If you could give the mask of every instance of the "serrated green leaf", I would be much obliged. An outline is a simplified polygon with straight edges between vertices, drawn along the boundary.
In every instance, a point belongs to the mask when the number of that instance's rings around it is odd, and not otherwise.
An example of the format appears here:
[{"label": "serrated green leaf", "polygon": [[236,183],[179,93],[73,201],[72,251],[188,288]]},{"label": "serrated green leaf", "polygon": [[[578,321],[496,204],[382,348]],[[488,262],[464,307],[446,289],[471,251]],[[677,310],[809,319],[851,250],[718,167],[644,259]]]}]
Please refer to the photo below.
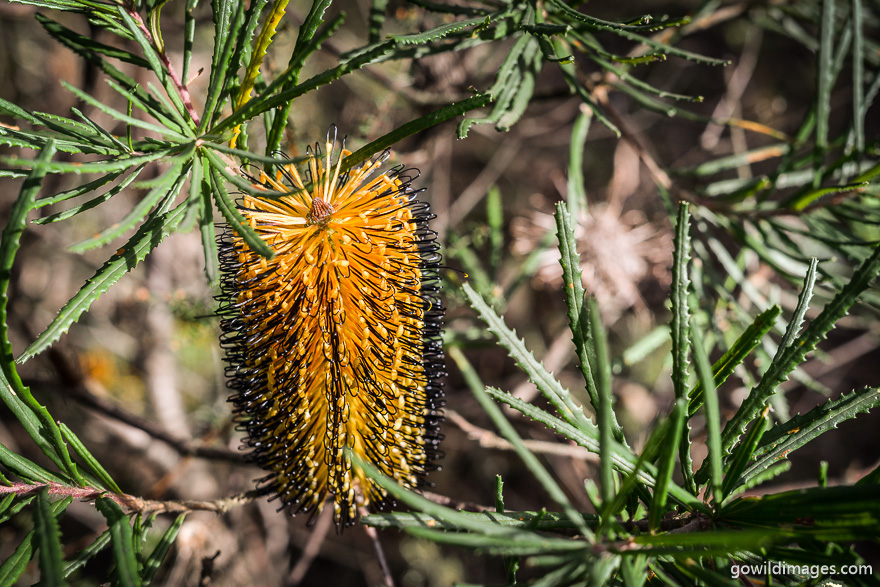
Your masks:
[{"label": "serrated green leaf", "polygon": [[[154,132],[158,135],[168,140],[178,143],[184,143],[191,139],[192,135],[187,135],[180,133],[165,126],[155,124],[138,119],[123,113],[104,104],[85,92],[72,85],[62,81],[61,84],[69,91],[75,94],[78,98],[94,107],[100,111],[117,120],[126,124]],[[116,86],[123,93],[128,94],[128,92]]]},{"label": "serrated green leaf", "polygon": [[149,584],[160,567],[171,547],[174,543],[186,517],[185,513],[179,515],[163,535],[145,562],[143,568],[142,578],[145,585]]},{"label": "serrated green leaf", "polygon": [[562,418],[579,429],[594,430],[594,425],[584,413],[582,408],[574,403],[568,390],[564,389],[556,378],[546,370],[543,366],[525,346],[523,342],[486,303],[480,295],[465,282],[463,289],[475,310],[479,313],[482,320],[488,325],[489,329],[498,339],[500,344],[505,348],[543,394],[554,406]]},{"label": "serrated green leaf", "polygon": [[19,499],[16,502],[17,494],[13,493],[4,498],[4,504],[8,502],[11,503],[3,512],[0,516],[0,524],[2,524],[9,520],[10,518],[26,507],[30,505],[35,498],[33,495]]},{"label": "serrated green leaf", "polygon": [[743,441],[733,452],[727,469],[722,488],[722,498],[727,498],[736,487],[745,468],[755,451],[770,423],[768,406],[761,415],[753,424]]},{"label": "serrated green leaf", "polygon": [[[217,205],[227,222],[253,251],[266,258],[274,257],[274,252],[258,234],[248,225],[243,216],[239,213],[226,190],[222,175],[213,164],[209,170],[213,183],[212,194]],[[207,152],[210,158],[210,151],[206,151]]]},{"label": "serrated green leaf", "polygon": [[649,522],[651,530],[656,530],[666,512],[668,490],[672,477],[675,461],[686,417],[686,402],[682,399],[678,399],[669,418],[669,433],[664,437],[668,440],[660,449],[657,467],[657,476],[649,512]]},{"label": "serrated green leaf", "polygon": [[[688,363],[688,354],[691,342],[689,336],[690,310],[688,300],[690,281],[687,266],[690,256],[690,215],[687,202],[679,202],[675,230],[672,275],[672,291],[671,295],[672,311],[671,331],[672,343],[672,381],[676,399],[687,399]],[[697,494],[697,487],[693,477],[693,466],[691,454],[690,425],[686,418],[679,446],[679,458],[685,486],[691,493]]]},{"label": "serrated green leaf", "polygon": [[166,237],[174,232],[185,211],[183,203],[170,211],[151,218],[141,226],[123,247],[117,250],[60,311],[49,326],[34,342],[29,345],[16,361],[23,362],[42,352],[57,340],[89,307],[95,300],[112,286],[126,273],[135,267],[154,248]]},{"label": "serrated green leaf", "polygon": [[586,536],[591,543],[593,539],[592,531],[584,524],[580,515],[571,504],[566,495],[533,453],[523,444],[522,440],[496,404],[492,400],[486,392],[485,387],[476,372],[458,347],[453,346],[448,349],[448,355],[456,362],[466,382],[477,400],[498,429],[502,436],[510,442],[518,455],[536,479],[550,496],[576,525],[582,534]]},{"label": "serrated green leaf", "polygon": [[726,451],[731,447],[742,432],[746,423],[755,417],[779,384],[783,382],[794,368],[801,363],[808,352],[812,351],[856,301],[858,297],[870,284],[880,270],[880,247],[875,247],[873,252],[854,273],[851,279],[823,309],[799,337],[786,347],[780,346],[780,352],[774,359],[758,386],[752,390],[736,414],[727,424],[722,437]]},{"label": "serrated green leaf", "polygon": [[[69,250],[74,253],[81,253],[107,244],[133,229],[135,225],[162,212],[154,209],[164,207],[160,204],[165,202],[165,207],[176,197],[191,169],[191,161],[175,163],[170,169],[154,180],[152,189],[140,199],[124,217],[96,235],[69,246]],[[188,150],[188,154],[194,153],[194,147]],[[180,158],[187,157],[183,153]]]},{"label": "serrated green leaf", "polygon": [[[33,223],[42,225],[64,220],[91,209],[108,200],[125,189],[138,177],[144,166],[142,165],[137,168],[128,176],[124,178],[121,182],[104,193],[81,204],[66,210],[40,218],[35,219]],[[114,174],[109,174],[96,182],[89,182],[89,184],[95,184],[93,189],[97,189],[102,183],[106,183],[104,178],[111,178],[110,182],[123,172],[117,172]],[[36,205],[45,205],[44,200],[54,199],[52,198],[41,198]],[[78,195],[80,190],[76,189],[68,191]],[[66,195],[63,200],[74,196],[72,195]],[[86,191],[94,191],[90,189]]]},{"label": "serrated green leaf", "polygon": [[88,450],[82,442],[66,424],[59,422],[60,429],[65,439],[70,445],[79,457],[105,488],[121,495],[123,492],[109,474],[100,463]]},{"label": "serrated green leaf", "polygon": [[0,373],[0,396],[17,417],[36,445],[58,468],[77,482],[84,482],[72,461],[54,419],[21,382],[13,360],[13,351],[8,336],[7,306],[8,302],[8,290],[13,262],[20,243],[20,238],[26,224],[27,216],[34,206],[36,195],[42,184],[46,172],[43,164],[51,160],[55,153],[54,143],[50,142],[41,152],[35,163],[35,168],[23,183],[19,196],[13,206],[7,223],[0,238]]},{"label": "serrated green leaf", "polygon": [[95,503],[96,508],[104,515],[108,523],[113,554],[116,565],[116,576],[118,583],[124,587],[136,587],[142,584],[132,541],[133,536],[129,518],[123,512],[119,505],[110,498],[98,497]]},{"label": "serrated green leaf", "polygon": [[[563,290],[568,311],[569,327],[571,331],[579,363],[579,367],[585,380],[587,392],[594,409],[598,414],[599,406],[599,393],[596,378],[593,373],[590,356],[595,354],[595,350],[591,350],[592,344],[588,312],[585,311],[586,295],[583,285],[576,239],[569,214],[564,203],[560,201],[557,205],[555,217],[559,242],[560,260],[563,271]],[[615,439],[625,445],[626,443],[622,430],[612,410],[610,416],[610,424]]]},{"label": "serrated green leaf", "polygon": [[[496,400],[502,402],[526,416],[554,431],[559,433],[595,454],[599,454],[598,431],[594,428],[590,431],[583,431],[540,409],[505,392],[488,386],[485,391]],[[635,470],[637,457],[621,445],[612,445],[612,461],[616,469],[622,473],[627,474]],[[674,484],[670,484],[668,488],[670,496],[687,509],[696,509],[707,512],[708,510],[697,497]],[[653,466],[646,464],[638,477],[639,481],[650,487],[656,487],[656,470]]]},{"label": "serrated green leaf", "polygon": [[72,480],[58,475],[49,471],[27,459],[14,453],[2,444],[0,444],[0,463],[9,470],[26,481],[35,483],[44,482],[54,482],[62,484],[73,484]]},{"label": "serrated green leaf", "polygon": [[[611,32],[631,41],[642,43],[661,53],[667,54],[705,65],[729,65],[731,61],[710,58],[659,42],[651,38],[637,34],[633,30],[644,30],[651,27],[637,26],[629,26],[602,20],[582,13],[570,7],[561,0],[549,0],[548,6],[552,7],[553,11],[581,22],[592,30],[602,30]],[[574,25],[573,21],[568,22]]]},{"label": "serrated green leaf", "polygon": [[743,474],[743,479],[749,479],[773,464],[788,457],[790,453],[843,422],[880,405],[880,388],[867,388],[827,401],[803,415],[798,415],[784,423],[778,424],[764,434],[761,443],[755,451],[756,457],[755,461]]},{"label": "serrated green leaf", "polygon": [[719,514],[719,521],[729,525],[746,528],[758,528],[768,535],[787,537],[789,541],[796,536],[809,537],[821,540],[844,541],[866,539],[877,539],[880,535],[880,501],[876,497],[876,488],[869,485],[855,486],[815,487],[755,497],[739,498],[724,506]]},{"label": "serrated green leaf", "polygon": [[406,35],[389,35],[390,38],[403,45],[414,44],[423,44],[429,41],[440,39],[452,33],[460,31],[472,27],[477,27],[488,23],[488,17],[478,17],[444,24],[433,28],[421,33]]},{"label": "serrated green leaf", "polygon": [[471,110],[485,106],[491,101],[491,96],[483,93],[443,107],[435,111],[397,127],[396,129],[369,143],[348,156],[343,160],[341,170],[349,169],[358,164],[367,160],[373,155],[390,147],[403,139]]},{"label": "serrated green leaf", "polygon": [[34,528],[36,543],[39,553],[40,583],[53,586],[66,584],[63,573],[63,557],[60,530],[56,518],[52,510],[47,488],[43,488],[39,492],[35,501],[34,516]]},{"label": "serrated green leaf", "polygon": [[[34,209],[54,204],[92,192],[109,183],[114,181],[123,174],[123,171],[117,171],[102,176],[97,179],[67,190],[58,193],[52,196],[47,196],[37,199],[34,204]],[[40,223],[37,218],[34,223]]]},{"label": "serrated green leaf", "polygon": [[[128,30],[132,38],[137,42],[150,66],[151,71],[158,78],[177,111],[182,116],[188,116],[187,109],[179,92],[161,59],[154,48],[153,44],[145,36],[142,30],[128,13],[126,7],[118,5],[117,10],[118,15]],[[196,127],[195,123],[190,122],[186,130],[191,132]]]},{"label": "serrated green leaf", "polygon": [[67,577],[75,571],[83,566],[93,557],[102,551],[110,543],[111,537],[110,530],[108,529],[100,535],[90,545],[83,549],[72,559],[68,563],[64,570],[64,576]]},{"label": "serrated green leaf", "polygon": [[[712,367],[712,372],[716,385],[720,386],[733,372],[736,367],[742,362],[761,341],[766,334],[772,329],[781,311],[781,306],[774,306],[761,313],[743,332],[728,350]],[[698,382],[688,395],[689,400],[688,407],[688,417],[692,417],[703,403],[703,393],[702,382]]]},{"label": "serrated green leaf", "polygon": [[[34,544],[35,534],[35,529],[27,533],[11,556],[4,561],[0,568],[0,585],[4,586],[17,584],[18,579],[24,571],[33,556],[35,548]],[[49,508],[52,516],[58,516],[65,511],[67,507],[72,501],[72,497],[68,497],[50,504]]]},{"label": "serrated green leaf", "polygon": [[230,129],[237,125],[262,113],[277,107],[319,87],[328,84],[346,74],[359,69],[376,61],[394,48],[396,44],[392,39],[376,45],[365,51],[347,58],[343,58],[338,66],[315,76],[291,88],[272,95],[267,95],[273,86],[254,98],[218,123],[211,132],[222,132]]},{"label": "serrated green leaf", "polygon": [[[97,173],[106,174],[116,171],[122,170],[165,158],[172,158],[180,149],[179,145],[169,148],[164,148],[147,154],[129,157],[120,157],[104,161],[82,162],[50,162],[40,163],[40,168],[45,170],[45,173],[67,173],[84,174]],[[11,166],[25,168],[32,168],[34,162],[26,160],[3,157],[0,160]]]}]

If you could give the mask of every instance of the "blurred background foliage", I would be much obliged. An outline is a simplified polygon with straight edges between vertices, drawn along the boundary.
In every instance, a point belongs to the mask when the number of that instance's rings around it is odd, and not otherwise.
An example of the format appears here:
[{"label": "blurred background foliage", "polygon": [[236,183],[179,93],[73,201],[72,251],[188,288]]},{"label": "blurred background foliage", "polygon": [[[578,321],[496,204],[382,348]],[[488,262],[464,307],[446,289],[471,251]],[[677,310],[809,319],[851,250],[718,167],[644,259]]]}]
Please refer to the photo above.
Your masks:
[{"label": "blurred background foliage", "polygon": [[[449,266],[464,272],[447,274],[447,341],[462,346],[483,380],[527,401],[535,400],[538,390],[474,318],[459,285],[466,279],[525,340],[528,347],[586,405],[565,312],[552,203],[565,198],[573,215],[586,288],[596,296],[609,336],[617,414],[631,446],[642,447],[658,415],[668,414],[674,401],[668,331],[675,202],[691,201],[694,296],[704,310],[705,344],[727,348],[756,314],[777,302],[790,317],[811,256],[819,257],[818,309],[880,240],[877,188],[879,113],[873,105],[880,85],[879,13],[871,2],[592,2],[580,9],[595,18],[630,24],[614,30],[597,21],[579,28],[557,0],[522,14],[516,39],[487,15],[505,13],[503,2],[342,1],[329,7],[324,22],[344,12],[346,21],[305,65],[300,81],[321,73],[366,45],[472,18],[465,30],[423,45],[396,44],[393,56],[297,98],[280,144],[295,158],[336,123],[353,149],[451,103],[492,91],[496,102],[467,114],[469,123],[444,122],[395,144],[394,159],[419,169]],[[199,232],[174,234],[97,301],[60,342],[21,368],[22,376],[56,419],[69,425],[127,493],[157,500],[209,500],[245,492],[261,472],[243,465],[230,411]],[[275,512],[275,504],[258,499],[223,515],[198,511],[189,516],[158,579],[168,585],[198,584],[200,576],[220,585],[293,584],[376,585],[383,579],[370,542],[358,528],[335,536],[325,516],[313,527]],[[75,221],[26,229],[13,271],[10,293],[10,336],[16,356],[29,345],[108,256],[102,248],[75,255],[66,249],[118,222],[147,192],[144,188],[124,191]],[[60,85],[61,79],[119,110],[126,107],[97,70],[51,39],[35,19],[33,6],[0,4],[0,97],[27,109],[68,116],[72,106],[111,124]],[[507,509],[533,509],[547,498],[498,435],[454,368],[449,370],[443,470],[431,476],[432,492],[461,504],[492,504],[496,473],[503,476]],[[771,400],[780,422],[852,389],[876,384],[880,301],[875,287]],[[381,536],[393,575],[404,586],[505,582],[505,570],[498,560],[388,531]],[[775,481],[777,490],[814,482],[819,461],[829,461],[828,479],[850,483],[877,465],[878,413],[870,413],[827,434],[792,457],[793,468]],[[597,460],[569,450],[541,425],[513,416],[518,431],[541,447],[543,459],[578,510],[592,511],[582,480],[597,477]],[[719,391],[722,416],[731,415],[775,352],[785,322]],[[197,102],[207,90],[213,32],[209,10],[197,8],[190,89]],[[106,521],[92,508],[74,501],[60,522],[63,541],[74,552],[102,532]],[[284,70],[308,7],[291,5],[263,66],[267,78]],[[178,0],[162,9],[162,35],[172,62],[180,62],[186,4]],[[0,413],[0,443],[37,462],[45,462],[9,412]],[[110,43],[109,35],[77,14],[52,13],[52,18],[86,36]],[[0,561],[8,558],[30,521],[18,518],[0,528]],[[81,569],[82,585],[103,576],[112,554],[104,551]],[[48,194],[71,188],[81,180],[75,175],[50,175],[43,186]],[[21,184],[6,180],[0,187],[0,207],[10,209]],[[706,434],[694,419],[694,459],[702,461]],[[673,45],[667,55],[638,41],[644,37]],[[251,149],[265,149],[266,136],[251,128]],[[876,546],[862,545],[862,555],[880,566]],[[38,569],[32,564],[21,581],[36,581]],[[164,530],[174,519],[161,515],[154,524]]]}]

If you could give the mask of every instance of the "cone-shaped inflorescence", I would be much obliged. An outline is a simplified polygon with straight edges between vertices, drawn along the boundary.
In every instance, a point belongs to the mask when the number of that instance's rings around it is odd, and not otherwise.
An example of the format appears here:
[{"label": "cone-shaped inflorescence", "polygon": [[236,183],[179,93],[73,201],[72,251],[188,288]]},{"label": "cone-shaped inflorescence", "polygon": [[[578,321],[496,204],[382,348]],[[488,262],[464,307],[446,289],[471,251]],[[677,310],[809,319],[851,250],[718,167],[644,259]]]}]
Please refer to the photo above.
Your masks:
[{"label": "cone-shaped inflorescence", "polygon": [[288,194],[280,197],[242,196],[238,210],[276,254],[269,260],[252,251],[230,227],[220,238],[222,345],[226,349],[227,373],[233,401],[254,461],[270,473],[261,482],[296,513],[318,514],[328,497],[334,501],[334,518],[339,527],[354,523],[360,507],[382,510],[393,504],[384,490],[350,462],[347,449],[408,488],[420,487],[438,455],[444,361],[440,337],[443,308],[438,297],[438,247],[428,223],[433,217],[426,204],[415,199],[411,171],[400,167],[377,173],[388,153],[347,172],[340,172],[340,161],[349,153],[342,148],[337,154],[334,128],[322,150],[316,144],[301,172],[291,163],[271,177],[262,172],[250,179],[257,185]]}]

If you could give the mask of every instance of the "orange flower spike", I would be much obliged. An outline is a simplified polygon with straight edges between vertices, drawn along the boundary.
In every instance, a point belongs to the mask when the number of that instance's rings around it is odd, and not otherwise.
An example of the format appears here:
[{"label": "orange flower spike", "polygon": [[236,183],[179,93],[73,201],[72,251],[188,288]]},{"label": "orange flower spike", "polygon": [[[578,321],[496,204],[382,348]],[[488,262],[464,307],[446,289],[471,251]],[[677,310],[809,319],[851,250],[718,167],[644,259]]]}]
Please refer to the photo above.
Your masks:
[{"label": "orange flower spike", "polygon": [[418,201],[402,166],[375,176],[387,153],[356,169],[341,172],[341,160],[349,153],[342,148],[334,166],[335,140],[328,137],[324,151],[309,152],[305,182],[294,165],[285,166],[278,181],[260,173],[259,185],[289,194],[274,199],[244,195],[239,210],[277,255],[269,261],[250,250],[241,238],[230,229],[220,238],[222,343],[225,348],[229,384],[253,460],[270,473],[261,482],[296,513],[318,514],[327,499],[333,499],[335,523],[342,526],[354,523],[362,506],[383,510],[393,504],[385,491],[354,466],[344,451],[348,449],[410,489],[420,487],[438,455],[444,361],[439,333],[444,309],[437,298],[439,249],[427,224],[432,217],[427,205]]}]

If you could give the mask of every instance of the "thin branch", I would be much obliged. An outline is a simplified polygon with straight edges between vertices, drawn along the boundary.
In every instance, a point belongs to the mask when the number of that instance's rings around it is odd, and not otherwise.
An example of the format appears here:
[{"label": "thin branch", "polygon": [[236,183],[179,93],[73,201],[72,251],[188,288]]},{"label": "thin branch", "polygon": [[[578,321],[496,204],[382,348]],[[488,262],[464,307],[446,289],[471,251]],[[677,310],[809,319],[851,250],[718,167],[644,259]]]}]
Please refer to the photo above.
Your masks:
[{"label": "thin branch", "polygon": [[326,507],[321,512],[314,527],[311,532],[307,543],[295,565],[288,575],[287,584],[293,587],[301,584],[316,557],[319,554],[333,520],[332,508]]},{"label": "thin branch", "polygon": [[172,434],[156,424],[124,409],[88,389],[89,383],[62,353],[52,347],[47,353],[49,358],[63,382],[71,391],[73,399],[109,417],[145,432],[152,437],[166,443],[182,455],[215,460],[222,460],[240,463],[247,462],[247,454],[221,446],[211,446]]},{"label": "thin branch", "polygon": [[[377,561],[382,572],[385,587],[394,587],[394,583],[383,548],[379,539],[377,531],[374,527],[364,525],[363,527],[373,546]],[[367,515],[366,508],[361,508],[361,515]]]},{"label": "thin branch", "polygon": [[[477,441],[481,447],[501,450],[513,450],[512,443],[490,431],[479,427],[469,422],[454,410],[445,410],[447,420],[459,427],[472,440]],[[594,462],[598,462],[599,456],[589,451],[584,447],[530,439],[523,440],[526,447],[534,453],[555,455]]]},{"label": "thin branch", "polygon": [[138,513],[146,515],[165,513],[182,513],[196,511],[206,511],[223,514],[232,509],[250,502],[269,493],[265,488],[254,489],[234,496],[211,501],[191,500],[175,500],[161,501],[145,499],[127,494],[118,494],[94,487],[73,487],[53,482],[46,483],[13,483],[8,486],[0,485],[0,496],[11,494],[26,496],[47,488],[49,494],[73,498],[85,501],[92,501],[100,497],[108,497],[120,505],[128,513]]}]

